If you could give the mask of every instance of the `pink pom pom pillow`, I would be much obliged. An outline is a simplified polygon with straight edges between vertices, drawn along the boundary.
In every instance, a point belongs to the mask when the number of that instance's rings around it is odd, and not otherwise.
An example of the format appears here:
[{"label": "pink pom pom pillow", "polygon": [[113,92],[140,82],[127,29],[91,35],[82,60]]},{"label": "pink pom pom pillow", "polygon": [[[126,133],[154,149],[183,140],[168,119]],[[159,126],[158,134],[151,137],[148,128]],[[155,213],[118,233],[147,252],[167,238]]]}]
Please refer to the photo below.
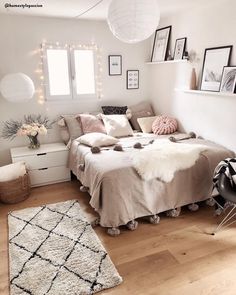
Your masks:
[{"label": "pink pom pom pillow", "polygon": [[152,125],[152,130],[154,134],[161,135],[169,134],[174,133],[177,129],[178,127],[177,120],[174,118],[169,117],[165,115],[161,115],[156,118]]}]

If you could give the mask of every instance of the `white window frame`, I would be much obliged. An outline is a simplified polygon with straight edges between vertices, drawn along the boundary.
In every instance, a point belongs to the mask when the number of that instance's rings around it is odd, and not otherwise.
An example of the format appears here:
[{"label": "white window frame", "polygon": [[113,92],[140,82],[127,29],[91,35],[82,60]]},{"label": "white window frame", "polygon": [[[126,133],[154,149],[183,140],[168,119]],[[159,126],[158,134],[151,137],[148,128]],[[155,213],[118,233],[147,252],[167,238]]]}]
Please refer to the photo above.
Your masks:
[{"label": "white window frame", "polygon": [[[82,100],[93,99],[97,98],[97,86],[96,79],[98,71],[98,67],[96,61],[97,57],[94,50],[90,48],[74,48],[74,46],[64,46],[60,47],[55,45],[48,44],[44,44],[42,47],[43,55],[43,62],[42,60],[43,65],[45,96],[46,101],[55,101]],[[64,50],[67,52],[68,72],[69,76],[69,80],[70,94],[68,95],[51,95],[50,93],[49,72],[47,58],[47,51],[48,49],[59,50]],[[90,94],[77,94],[75,80],[76,82],[75,75],[75,64],[74,51],[77,50],[90,50],[93,52],[94,68],[94,78],[95,92]]]},{"label": "white window frame", "polygon": [[[72,87],[73,99],[93,99],[97,97],[97,92],[96,77],[97,71],[96,60],[95,60],[96,58],[94,50],[90,49],[76,48],[71,48],[70,50],[71,54],[70,58],[71,62],[71,71]],[[76,82],[75,64],[75,58],[74,51],[76,51],[77,50],[91,50],[93,54],[94,68],[94,81],[95,91],[94,93],[84,94],[77,94],[76,87],[77,86],[75,80]]]}]

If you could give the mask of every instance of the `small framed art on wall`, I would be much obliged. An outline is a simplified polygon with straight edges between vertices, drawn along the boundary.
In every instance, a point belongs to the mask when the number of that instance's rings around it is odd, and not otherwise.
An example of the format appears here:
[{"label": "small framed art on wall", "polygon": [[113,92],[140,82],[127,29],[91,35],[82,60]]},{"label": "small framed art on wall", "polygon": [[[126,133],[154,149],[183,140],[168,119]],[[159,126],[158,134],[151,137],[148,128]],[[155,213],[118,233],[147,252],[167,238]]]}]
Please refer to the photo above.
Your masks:
[{"label": "small framed art on wall", "polygon": [[127,70],[127,89],[138,89],[139,87],[139,70]]},{"label": "small framed art on wall", "polygon": [[184,59],[183,58],[183,57],[185,50],[187,38],[178,38],[180,39],[176,39],[174,54],[174,60]]},{"label": "small framed art on wall", "polygon": [[110,55],[108,56],[109,70],[109,75],[111,76],[122,75],[122,56],[120,55]]}]

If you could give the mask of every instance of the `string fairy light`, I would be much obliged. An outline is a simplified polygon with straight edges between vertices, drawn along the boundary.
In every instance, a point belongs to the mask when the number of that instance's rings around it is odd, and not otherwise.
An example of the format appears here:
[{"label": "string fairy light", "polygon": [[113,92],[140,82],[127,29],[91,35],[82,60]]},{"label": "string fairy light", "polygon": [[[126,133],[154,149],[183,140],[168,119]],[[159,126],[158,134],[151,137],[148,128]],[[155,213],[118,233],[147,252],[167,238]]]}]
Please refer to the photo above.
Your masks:
[{"label": "string fairy light", "polygon": [[91,50],[94,52],[97,72],[95,76],[96,92],[98,100],[105,96],[103,95],[102,82],[102,74],[103,70],[102,65],[102,49],[96,45],[94,41],[91,42],[91,44],[69,44],[67,43],[63,44],[58,41],[53,44],[46,43],[46,40],[43,40],[43,41],[40,48],[35,51],[39,54],[39,60],[37,69],[35,71],[39,76],[40,86],[37,92],[39,94],[37,100],[39,104],[44,104],[45,102],[45,88],[47,85],[45,82],[44,72],[43,65],[47,58],[46,53],[46,49],[66,49],[72,51],[78,49],[87,50]]}]

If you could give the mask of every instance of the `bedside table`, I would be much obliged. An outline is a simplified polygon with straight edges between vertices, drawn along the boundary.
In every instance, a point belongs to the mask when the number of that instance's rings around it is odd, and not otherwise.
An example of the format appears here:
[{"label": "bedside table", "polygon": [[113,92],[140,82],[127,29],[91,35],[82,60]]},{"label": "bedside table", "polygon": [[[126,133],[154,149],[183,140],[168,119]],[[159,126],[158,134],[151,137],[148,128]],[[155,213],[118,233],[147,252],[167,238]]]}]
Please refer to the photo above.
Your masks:
[{"label": "bedside table", "polygon": [[50,144],[42,144],[39,149],[34,149],[32,150],[27,147],[12,148],[11,151],[12,162],[15,163],[15,162],[24,161],[28,170],[31,182],[31,186],[33,187],[62,182],[71,180],[70,171],[67,167],[68,157],[69,151],[66,146],[62,143],[54,143]]}]

